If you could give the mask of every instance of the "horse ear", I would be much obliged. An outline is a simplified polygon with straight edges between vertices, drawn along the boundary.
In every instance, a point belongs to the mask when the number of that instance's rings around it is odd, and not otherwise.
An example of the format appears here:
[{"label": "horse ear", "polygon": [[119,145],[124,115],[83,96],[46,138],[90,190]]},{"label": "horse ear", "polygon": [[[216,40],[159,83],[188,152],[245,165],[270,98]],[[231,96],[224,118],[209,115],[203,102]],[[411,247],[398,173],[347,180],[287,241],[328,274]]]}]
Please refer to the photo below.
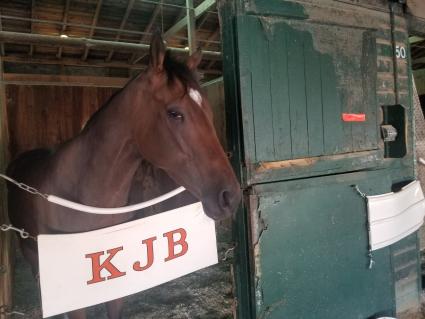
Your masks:
[{"label": "horse ear", "polygon": [[150,46],[150,68],[158,71],[162,71],[163,67],[166,50],[165,44],[159,31],[158,31],[153,34]]},{"label": "horse ear", "polygon": [[195,70],[198,66],[200,63],[202,59],[202,53],[201,48],[198,48],[196,52],[191,55],[186,62],[187,67],[191,70]]}]

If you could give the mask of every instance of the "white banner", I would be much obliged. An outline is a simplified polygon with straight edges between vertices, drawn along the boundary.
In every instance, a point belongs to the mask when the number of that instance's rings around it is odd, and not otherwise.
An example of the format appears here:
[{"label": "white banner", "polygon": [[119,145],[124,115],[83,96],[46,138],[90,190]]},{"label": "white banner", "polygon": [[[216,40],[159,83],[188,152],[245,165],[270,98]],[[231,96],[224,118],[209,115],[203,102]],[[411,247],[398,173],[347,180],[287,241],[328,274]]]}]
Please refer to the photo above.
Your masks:
[{"label": "white banner", "polygon": [[60,235],[38,235],[39,262],[43,318],[109,301],[145,290],[214,264],[218,263],[214,221],[204,214],[201,202],[142,219],[103,229],[84,233]]}]

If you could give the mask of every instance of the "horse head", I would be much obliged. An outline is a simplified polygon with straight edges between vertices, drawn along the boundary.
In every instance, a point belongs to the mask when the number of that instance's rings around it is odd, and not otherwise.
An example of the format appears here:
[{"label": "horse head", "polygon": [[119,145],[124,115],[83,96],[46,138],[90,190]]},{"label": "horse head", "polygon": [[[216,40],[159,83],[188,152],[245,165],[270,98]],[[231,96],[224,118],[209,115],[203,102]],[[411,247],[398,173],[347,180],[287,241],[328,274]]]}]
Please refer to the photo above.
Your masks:
[{"label": "horse head", "polygon": [[241,199],[240,186],[226,155],[217,137],[213,123],[213,118],[211,108],[206,97],[203,93],[195,75],[195,70],[201,60],[201,52],[197,52],[190,56],[185,64],[171,57],[159,35],[155,35],[150,45],[150,64],[144,75],[134,80],[144,82],[139,87],[141,100],[135,108],[135,112],[132,116],[132,121],[139,121],[133,134],[142,156],[152,164],[162,169],[179,185],[183,186],[202,202],[205,213],[213,219],[221,219],[231,215],[236,209]]}]

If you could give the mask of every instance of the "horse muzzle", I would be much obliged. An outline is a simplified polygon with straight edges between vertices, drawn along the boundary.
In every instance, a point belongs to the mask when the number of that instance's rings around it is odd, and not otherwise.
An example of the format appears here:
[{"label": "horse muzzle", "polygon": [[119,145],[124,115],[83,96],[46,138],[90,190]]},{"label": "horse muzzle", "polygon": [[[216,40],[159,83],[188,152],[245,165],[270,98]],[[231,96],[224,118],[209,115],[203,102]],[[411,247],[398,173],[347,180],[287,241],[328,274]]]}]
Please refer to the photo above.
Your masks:
[{"label": "horse muzzle", "polygon": [[215,220],[221,220],[232,216],[235,212],[241,200],[241,191],[238,184],[238,187],[234,187],[233,189],[224,189],[218,192],[213,195],[203,198],[202,201],[203,207],[206,215]]}]

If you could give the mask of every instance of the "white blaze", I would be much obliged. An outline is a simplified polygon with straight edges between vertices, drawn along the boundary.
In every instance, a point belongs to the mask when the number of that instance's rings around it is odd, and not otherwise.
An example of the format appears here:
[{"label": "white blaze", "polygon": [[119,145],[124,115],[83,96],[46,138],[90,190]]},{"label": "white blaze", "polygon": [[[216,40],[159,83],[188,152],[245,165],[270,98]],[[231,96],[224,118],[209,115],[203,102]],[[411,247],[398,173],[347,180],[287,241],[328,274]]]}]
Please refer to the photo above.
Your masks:
[{"label": "white blaze", "polygon": [[202,97],[199,91],[196,90],[192,88],[190,88],[189,91],[189,95],[192,99],[193,100],[200,106],[202,105]]}]

